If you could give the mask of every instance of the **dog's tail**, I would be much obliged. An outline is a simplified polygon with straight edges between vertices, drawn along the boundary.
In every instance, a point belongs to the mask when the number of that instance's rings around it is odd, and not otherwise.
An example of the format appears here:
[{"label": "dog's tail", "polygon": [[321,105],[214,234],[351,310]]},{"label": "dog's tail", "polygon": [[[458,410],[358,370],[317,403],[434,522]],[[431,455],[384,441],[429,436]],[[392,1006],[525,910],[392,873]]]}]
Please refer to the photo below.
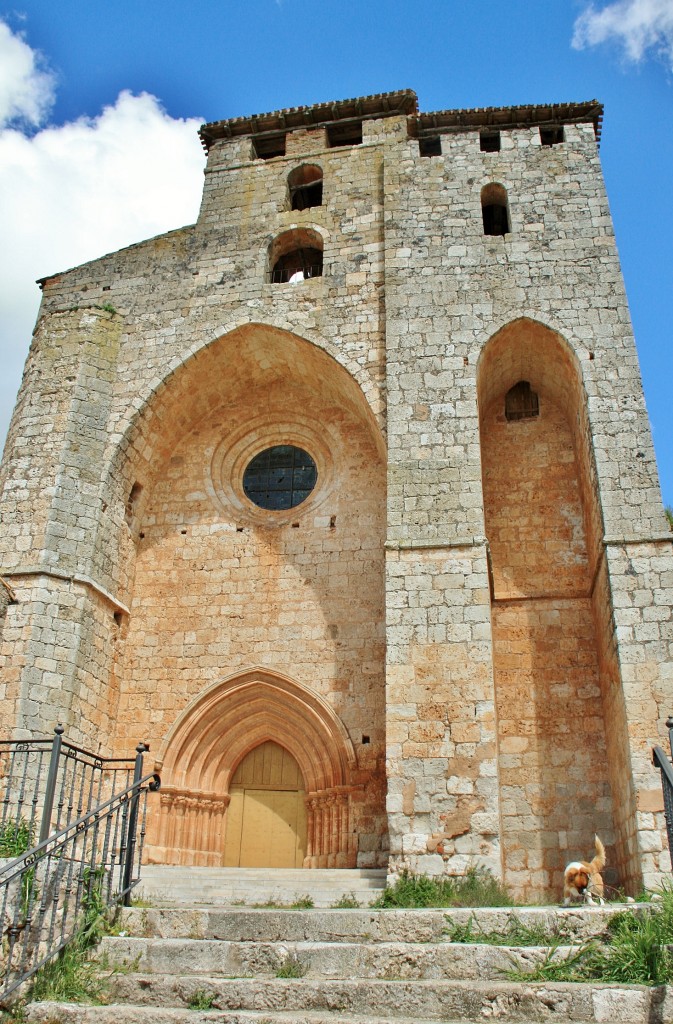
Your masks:
[{"label": "dog's tail", "polygon": [[596,854],[592,861],[590,866],[592,872],[600,872],[603,868],[605,866],[606,860],[605,850],[602,842],[596,834],[595,839],[595,844]]}]

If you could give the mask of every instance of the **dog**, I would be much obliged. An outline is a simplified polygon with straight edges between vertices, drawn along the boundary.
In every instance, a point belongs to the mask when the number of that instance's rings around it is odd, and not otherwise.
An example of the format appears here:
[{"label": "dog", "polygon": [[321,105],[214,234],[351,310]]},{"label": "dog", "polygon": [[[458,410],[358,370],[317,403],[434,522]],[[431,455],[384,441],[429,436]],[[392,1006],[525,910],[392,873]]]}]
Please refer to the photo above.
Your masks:
[{"label": "dog", "polygon": [[589,905],[600,904],[604,904],[604,883],[600,873],[606,863],[605,849],[597,834],[595,840],[596,854],[591,862],[573,861],[566,866],[564,872],[564,905],[569,905],[572,901],[580,900]]}]

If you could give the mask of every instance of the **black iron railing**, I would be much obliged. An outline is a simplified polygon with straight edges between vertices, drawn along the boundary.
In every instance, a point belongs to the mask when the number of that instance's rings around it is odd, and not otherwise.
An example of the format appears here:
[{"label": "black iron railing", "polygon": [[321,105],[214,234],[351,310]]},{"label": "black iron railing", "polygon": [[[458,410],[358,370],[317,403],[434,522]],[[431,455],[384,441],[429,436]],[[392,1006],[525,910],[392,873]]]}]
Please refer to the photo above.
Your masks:
[{"label": "black iron railing", "polygon": [[[0,1005],[41,967],[59,953],[96,914],[107,912],[116,905],[129,903],[131,891],[139,880],[144,839],[147,792],[160,789],[160,777],[153,773],[143,775],[143,756],[148,748],[140,743],[128,775],[114,767],[112,778],[122,783],[116,792],[72,819],[32,847],[0,867],[0,923],[2,927],[2,945],[0,949]],[[16,819],[8,817],[10,831]]]},{"label": "black iron railing", "polygon": [[316,265],[296,266],[279,269],[273,269],[271,273],[271,283],[298,283],[304,280],[322,276],[323,272],[322,264],[314,264]]},{"label": "black iron railing", "polygon": [[8,834],[12,826],[40,841],[122,789],[132,781],[135,763],[134,758],[102,758],[64,740],[62,725],[55,727],[53,739],[0,740],[0,836]]},{"label": "black iron railing", "polygon": [[[666,825],[670,856],[673,860],[673,767],[670,759],[662,748],[658,745],[653,748],[653,762],[660,770],[661,774]],[[669,739],[669,745],[673,755],[673,717],[669,716],[666,722]]]}]

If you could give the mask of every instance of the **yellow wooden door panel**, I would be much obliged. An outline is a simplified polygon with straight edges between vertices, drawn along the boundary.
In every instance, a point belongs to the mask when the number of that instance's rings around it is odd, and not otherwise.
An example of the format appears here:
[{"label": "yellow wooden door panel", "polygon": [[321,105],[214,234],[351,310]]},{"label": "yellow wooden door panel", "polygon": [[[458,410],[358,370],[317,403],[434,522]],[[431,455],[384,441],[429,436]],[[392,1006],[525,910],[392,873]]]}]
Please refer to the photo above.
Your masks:
[{"label": "yellow wooden door panel", "polygon": [[298,790],[304,788],[303,778],[298,764],[294,757],[280,745],[268,740],[257,747],[246,756],[239,765],[231,781],[231,786],[242,786],[246,788],[265,788]]},{"label": "yellow wooden door panel", "polygon": [[299,765],[289,752],[279,745],[270,741],[259,745],[244,758],[234,774],[230,788],[230,803],[227,811],[225,844],[223,862],[225,866],[258,867],[302,867],[305,855],[307,830],[304,785]]},{"label": "yellow wooden door panel", "polygon": [[231,789],[230,801],[226,814],[226,822],[225,843],[223,863],[225,867],[233,867],[240,866],[240,852],[242,829],[244,798],[244,789]]}]

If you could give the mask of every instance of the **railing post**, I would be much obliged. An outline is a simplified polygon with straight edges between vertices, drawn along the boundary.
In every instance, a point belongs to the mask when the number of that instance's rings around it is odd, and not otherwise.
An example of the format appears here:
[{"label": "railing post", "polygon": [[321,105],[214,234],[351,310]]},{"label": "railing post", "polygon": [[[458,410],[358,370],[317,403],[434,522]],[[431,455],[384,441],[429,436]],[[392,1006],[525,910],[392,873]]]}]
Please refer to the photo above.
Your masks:
[{"label": "railing post", "polygon": [[123,874],[122,889],[124,893],[123,902],[124,906],[130,906],[130,887],[136,842],[136,834],[138,810],[140,793],[137,787],[143,775],[143,754],[149,750],[149,745],[141,742],[136,747],[136,754],[133,783],[134,787],[131,798],[126,840],[126,847]]},{"label": "railing post", "polygon": [[666,726],[668,730],[669,741],[669,745],[671,750],[671,755],[673,759],[673,716],[669,715],[666,721]]},{"label": "railing post", "polygon": [[38,842],[40,843],[49,837],[51,829],[51,819],[55,794],[64,728],[60,723],[55,728],[47,780],[40,831]]}]

